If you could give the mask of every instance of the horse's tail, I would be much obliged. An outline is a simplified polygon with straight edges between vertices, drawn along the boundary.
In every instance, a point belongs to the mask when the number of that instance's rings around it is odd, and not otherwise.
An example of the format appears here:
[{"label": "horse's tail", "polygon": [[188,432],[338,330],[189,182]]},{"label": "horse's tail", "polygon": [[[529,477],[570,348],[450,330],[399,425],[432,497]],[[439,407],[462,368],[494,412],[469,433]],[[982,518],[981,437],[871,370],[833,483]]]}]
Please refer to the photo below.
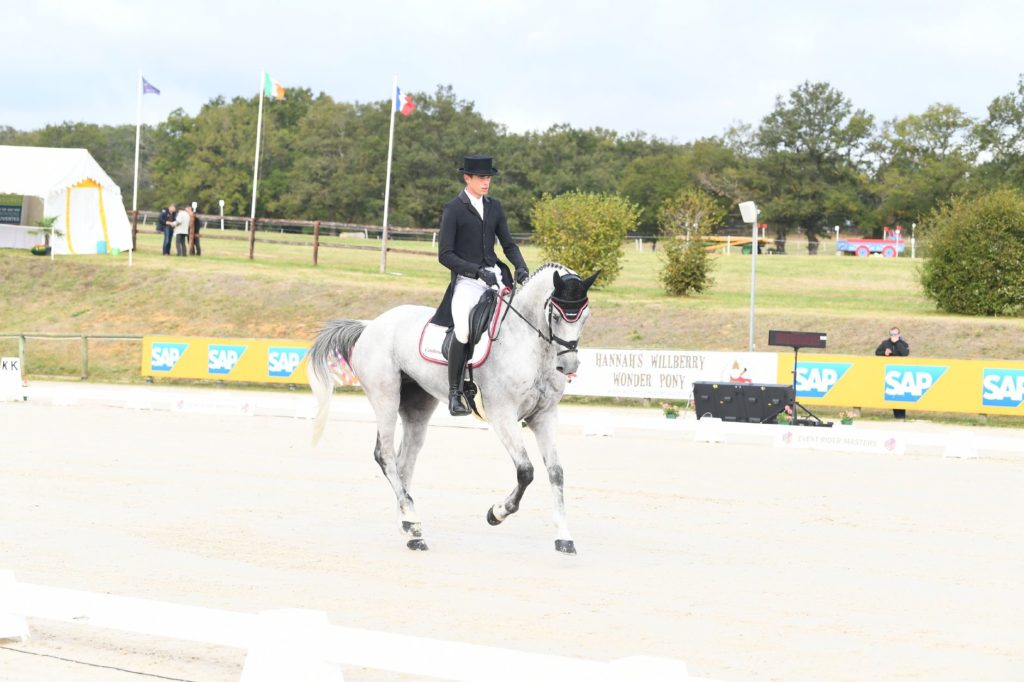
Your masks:
[{"label": "horse's tail", "polygon": [[325,427],[336,379],[335,372],[343,370],[339,366],[339,359],[351,366],[350,360],[353,347],[365,328],[365,323],[355,320],[334,320],[327,323],[319,333],[314,341],[308,356],[308,374],[310,387],[318,402],[318,409],[314,424],[312,443],[316,445],[320,439]]}]

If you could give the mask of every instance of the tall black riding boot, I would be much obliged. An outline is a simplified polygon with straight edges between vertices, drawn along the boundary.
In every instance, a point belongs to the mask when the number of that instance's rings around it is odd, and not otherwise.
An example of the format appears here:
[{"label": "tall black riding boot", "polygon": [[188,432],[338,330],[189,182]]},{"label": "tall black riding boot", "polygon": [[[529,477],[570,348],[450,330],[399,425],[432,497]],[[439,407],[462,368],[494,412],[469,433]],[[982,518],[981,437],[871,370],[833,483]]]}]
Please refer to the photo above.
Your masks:
[{"label": "tall black riding boot", "polygon": [[472,413],[465,403],[462,393],[462,386],[466,357],[466,346],[453,337],[450,346],[448,360],[449,392],[449,411],[452,416],[466,416]]}]

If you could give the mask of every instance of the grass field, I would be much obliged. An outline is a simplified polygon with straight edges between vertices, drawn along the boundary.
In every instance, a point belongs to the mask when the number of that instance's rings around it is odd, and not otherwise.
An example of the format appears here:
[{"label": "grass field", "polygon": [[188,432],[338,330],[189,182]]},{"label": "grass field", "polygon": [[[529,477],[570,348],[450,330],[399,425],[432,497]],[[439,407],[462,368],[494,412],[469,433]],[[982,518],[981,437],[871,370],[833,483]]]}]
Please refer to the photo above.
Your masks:
[{"label": "grass field", "polygon": [[[389,253],[387,274],[379,274],[379,241],[356,238],[323,238],[325,244],[371,247],[365,250],[321,248],[318,268],[312,265],[311,237],[259,232],[259,239],[286,243],[256,242],[255,260],[248,260],[248,243],[241,233],[207,229],[201,258],[161,257],[159,234],[140,230],[138,251],[130,268],[127,255],[63,257],[54,261],[19,250],[0,250],[0,333],[49,332],[312,338],[325,320],[339,317],[370,318],[399,303],[437,304],[449,277],[437,262],[434,248],[427,242],[395,241],[391,245],[421,254]],[[760,256],[757,262],[756,349],[777,350],[766,345],[769,328],[828,332],[830,353],[871,354],[892,324],[902,327],[915,357],[1020,359],[1024,324],[1020,319],[962,317],[940,313],[922,294],[915,275],[921,260],[836,257],[825,242],[821,255]],[[714,286],[702,297],[669,298],[658,284],[659,253],[623,249],[623,270],[616,281],[591,293],[593,315],[583,339],[589,347],[742,350],[747,348],[750,298],[750,256],[722,255],[714,259]],[[90,345],[90,377],[98,381],[139,382],[137,342],[95,342]],[[78,375],[80,342],[29,340],[25,369],[28,375]],[[0,337],[0,354],[17,354],[17,341]],[[533,268],[544,262],[536,248],[524,247],[524,254]],[[792,254],[804,253],[799,244],[789,244]]]}]

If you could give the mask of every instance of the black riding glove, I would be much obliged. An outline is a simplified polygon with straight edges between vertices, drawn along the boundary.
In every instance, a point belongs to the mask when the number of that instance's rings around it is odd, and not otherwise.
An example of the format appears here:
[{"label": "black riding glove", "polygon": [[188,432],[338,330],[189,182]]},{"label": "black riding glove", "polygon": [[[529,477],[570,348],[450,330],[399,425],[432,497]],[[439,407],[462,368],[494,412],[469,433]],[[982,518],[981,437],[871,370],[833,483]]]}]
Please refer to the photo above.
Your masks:
[{"label": "black riding glove", "polygon": [[496,286],[498,282],[494,272],[483,267],[479,267],[477,272],[478,278],[483,280],[488,286]]},{"label": "black riding glove", "polygon": [[521,285],[525,283],[529,277],[530,274],[528,269],[524,267],[518,267],[515,272],[515,278],[517,283]]}]

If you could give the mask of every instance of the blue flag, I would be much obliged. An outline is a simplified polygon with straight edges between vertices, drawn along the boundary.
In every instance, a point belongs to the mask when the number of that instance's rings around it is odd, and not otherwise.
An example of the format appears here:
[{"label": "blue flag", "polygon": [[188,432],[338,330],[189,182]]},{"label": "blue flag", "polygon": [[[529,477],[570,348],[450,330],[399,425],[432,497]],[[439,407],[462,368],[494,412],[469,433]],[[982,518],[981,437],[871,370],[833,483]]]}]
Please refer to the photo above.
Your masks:
[{"label": "blue flag", "polygon": [[143,77],[142,80],[142,90],[143,94],[148,94],[150,93],[158,95],[160,94],[160,90],[151,84]]}]

